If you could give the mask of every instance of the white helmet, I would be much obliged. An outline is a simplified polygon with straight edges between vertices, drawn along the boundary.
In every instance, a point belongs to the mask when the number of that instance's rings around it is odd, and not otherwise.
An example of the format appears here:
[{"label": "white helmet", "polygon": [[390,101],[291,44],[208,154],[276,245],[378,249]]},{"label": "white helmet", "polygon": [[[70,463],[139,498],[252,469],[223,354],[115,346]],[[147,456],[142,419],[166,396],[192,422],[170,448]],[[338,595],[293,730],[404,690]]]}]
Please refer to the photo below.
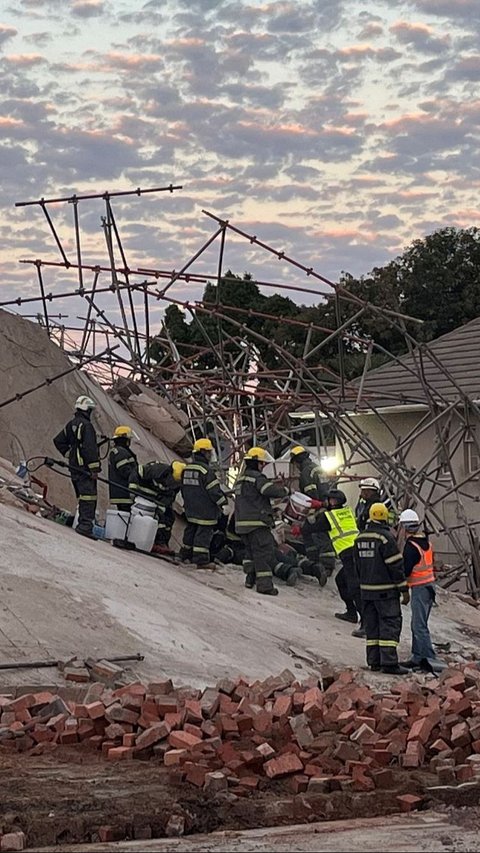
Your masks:
[{"label": "white helmet", "polygon": [[83,395],[78,397],[75,403],[75,410],[86,411],[95,409],[96,404],[94,400],[87,396]]},{"label": "white helmet", "polygon": [[407,509],[402,511],[399,517],[399,524],[403,525],[407,529],[417,529],[420,525],[420,519],[416,511],[411,509]]},{"label": "white helmet", "polygon": [[359,487],[360,489],[364,488],[380,490],[380,484],[378,480],[372,477],[368,477],[360,481]]}]

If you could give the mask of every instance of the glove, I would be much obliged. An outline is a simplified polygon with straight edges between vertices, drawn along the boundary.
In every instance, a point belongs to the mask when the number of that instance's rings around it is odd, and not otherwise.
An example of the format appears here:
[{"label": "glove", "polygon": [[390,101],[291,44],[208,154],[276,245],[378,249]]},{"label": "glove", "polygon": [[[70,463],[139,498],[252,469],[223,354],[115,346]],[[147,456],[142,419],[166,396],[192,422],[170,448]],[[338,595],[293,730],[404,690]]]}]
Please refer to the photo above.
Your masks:
[{"label": "glove", "polygon": [[404,590],[402,590],[402,600],[401,604],[405,606],[409,604],[410,600],[410,594],[408,589]]},{"label": "glove", "polygon": [[300,537],[301,535],[301,528],[299,525],[295,524],[291,526],[291,535],[294,537]]},{"label": "glove", "polygon": [[311,499],[311,505],[312,509],[320,509],[324,508],[325,505],[323,501],[318,500],[314,499]]}]

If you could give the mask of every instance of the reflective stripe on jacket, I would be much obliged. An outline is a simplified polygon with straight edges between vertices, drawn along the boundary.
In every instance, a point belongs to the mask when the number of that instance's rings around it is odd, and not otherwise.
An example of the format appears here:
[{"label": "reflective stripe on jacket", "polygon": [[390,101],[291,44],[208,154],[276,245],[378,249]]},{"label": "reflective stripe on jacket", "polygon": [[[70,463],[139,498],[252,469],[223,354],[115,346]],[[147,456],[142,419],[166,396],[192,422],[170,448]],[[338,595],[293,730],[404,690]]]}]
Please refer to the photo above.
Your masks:
[{"label": "reflective stripe on jacket", "polygon": [[340,555],[344,551],[353,546],[358,534],[357,524],[354,513],[350,507],[344,507],[325,511],[325,515],[330,525],[329,535],[336,555]]},{"label": "reflective stripe on jacket", "polygon": [[419,552],[420,560],[413,569],[407,581],[409,587],[431,584],[435,582],[434,565],[434,559],[433,550],[431,546],[425,551],[414,541],[410,540],[410,544]]}]

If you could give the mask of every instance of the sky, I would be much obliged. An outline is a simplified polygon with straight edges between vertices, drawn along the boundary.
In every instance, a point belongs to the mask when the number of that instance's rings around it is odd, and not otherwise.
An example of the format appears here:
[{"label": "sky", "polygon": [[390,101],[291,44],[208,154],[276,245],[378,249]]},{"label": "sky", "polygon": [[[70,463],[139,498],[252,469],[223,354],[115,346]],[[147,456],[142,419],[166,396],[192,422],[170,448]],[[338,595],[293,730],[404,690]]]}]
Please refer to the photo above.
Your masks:
[{"label": "sky", "polygon": [[[38,293],[35,270],[18,262],[23,258],[59,260],[59,254],[39,207],[14,207],[19,201],[181,184],[182,190],[113,201],[129,266],[179,270],[215,231],[216,223],[202,213],[204,208],[336,282],[343,270],[358,276],[398,255],[410,242],[444,226],[479,226],[480,0],[213,0],[0,0],[0,252],[1,300]],[[283,281],[315,288],[319,285],[244,239],[227,236],[223,266],[268,281]],[[83,262],[108,264],[102,223],[103,201],[79,202]],[[59,204],[48,207],[69,257],[75,260],[72,204]],[[77,286],[72,272],[45,270],[46,288],[55,292]],[[190,269],[214,273],[218,263],[218,240]],[[171,288],[176,298],[200,298],[203,286],[190,284]],[[315,294],[298,294],[298,301],[317,302]]]}]

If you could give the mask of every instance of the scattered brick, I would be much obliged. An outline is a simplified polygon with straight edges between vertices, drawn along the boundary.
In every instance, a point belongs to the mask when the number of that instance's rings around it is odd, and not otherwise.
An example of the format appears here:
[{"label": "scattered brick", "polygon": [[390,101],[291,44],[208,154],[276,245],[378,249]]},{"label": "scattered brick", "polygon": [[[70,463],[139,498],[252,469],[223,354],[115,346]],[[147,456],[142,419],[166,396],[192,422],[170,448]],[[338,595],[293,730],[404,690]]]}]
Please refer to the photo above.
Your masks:
[{"label": "scattered brick", "polygon": [[300,759],[294,754],[290,753],[271,759],[265,763],[264,767],[266,774],[269,778],[274,778],[299,772],[303,770],[303,765]]},{"label": "scattered brick", "polygon": [[396,801],[399,805],[402,812],[410,812],[419,808],[423,802],[423,798],[412,794],[404,794],[396,797]]},{"label": "scattered brick", "polygon": [[23,851],[26,847],[26,837],[24,831],[17,831],[13,832],[7,833],[2,836],[0,842],[0,851]]}]

